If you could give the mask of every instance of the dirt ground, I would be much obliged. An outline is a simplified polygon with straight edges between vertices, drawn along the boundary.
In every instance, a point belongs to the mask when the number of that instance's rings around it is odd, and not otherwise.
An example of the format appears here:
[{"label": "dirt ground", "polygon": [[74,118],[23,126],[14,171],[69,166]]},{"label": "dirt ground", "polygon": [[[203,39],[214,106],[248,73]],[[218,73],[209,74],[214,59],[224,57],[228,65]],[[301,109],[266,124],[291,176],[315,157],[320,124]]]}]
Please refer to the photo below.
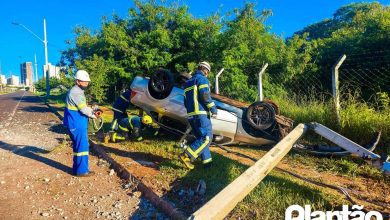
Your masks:
[{"label": "dirt ground", "polygon": [[[347,190],[357,204],[361,204],[368,209],[377,210],[388,213],[390,213],[390,185],[385,182],[363,177],[357,177],[355,178],[323,172],[319,172],[312,168],[297,165],[293,165],[284,159],[276,166],[278,167],[292,172],[307,178],[321,182],[347,188]],[[235,155],[236,154],[229,153],[217,147],[212,147],[211,150],[227,157],[233,159],[249,166],[255,163],[252,160]],[[236,148],[229,148],[229,150],[247,155],[254,158],[260,158],[264,153],[255,153],[246,151],[241,148]],[[327,188],[321,188],[332,194],[338,193],[341,196],[345,196],[338,191]]]},{"label": "dirt ground", "polygon": [[[140,192],[132,190],[131,185],[123,183],[108,166],[106,162],[93,155],[90,156],[90,168],[96,172],[96,176],[80,178],[70,176],[72,161],[72,151],[60,121],[53,115],[45,105],[41,104],[39,99],[31,94],[19,92],[0,96],[0,219],[39,219],[43,218],[62,219],[93,219],[97,218],[120,219],[166,219],[167,217],[161,214],[149,203],[142,198]],[[390,213],[390,185],[373,179],[363,177],[355,178],[317,171],[308,167],[290,162],[285,159],[277,166],[320,182],[331,183],[343,187],[347,187],[349,192],[357,203],[362,204],[367,208]],[[155,155],[136,152],[132,152],[123,145],[110,143],[103,149],[158,195],[163,196],[175,187],[172,182],[173,178],[155,178],[163,176],[159,167],[164,159]],[[253,161],[224,151],[212,146],[211,151],[218,153],[247,165],[252,165]],[[265,152],[247,151],[241,148],[230,147],[229,149],[259,159]],[[323,188],[324,191],[341,196],[344,196],[332,189]],[[105,108],[105,113],[111,112]]]},{"label": "dirt ground", "polygon": [[99,159],[95,156],[90,156],[90,168],[97,173],[90,177],[75,177],[71,175],[72,157],[72,149],[64,139],[66,138],[61,123],[37,97],[24,91],[0,96],[0,219],[39,219],[43,218],[60,219],[93,219],[98,218],[121,219],[127,219],[138,212],[141,205],[145,206],[139,192],[132,192],[122,185],[121,181],[103,160]]}]

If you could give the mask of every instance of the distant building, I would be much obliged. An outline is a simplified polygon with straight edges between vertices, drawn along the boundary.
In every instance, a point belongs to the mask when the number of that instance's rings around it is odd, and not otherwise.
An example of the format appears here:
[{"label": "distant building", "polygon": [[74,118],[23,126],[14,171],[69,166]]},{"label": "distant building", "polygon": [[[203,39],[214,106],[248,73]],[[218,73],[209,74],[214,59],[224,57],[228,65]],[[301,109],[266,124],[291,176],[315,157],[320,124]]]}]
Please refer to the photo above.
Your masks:
[{"label": "distant building", "polygon": [[7,85],[19,86],[20,82],[19,84],[19,77],[14,75],[11,75],[11,77],[7,79]]},{"label": "distant building", "polygon": [[[61,67],[56,66],[51,64],[51,63],[48,64],[49,68],[49,78],[53,77],[58,78],[60,78],[60,73]],[[42,76],[46,77],[47,66],[45,64],[43,68],[44,70],[44,75]]]},{"label": "distant building", "polygon": [[7,80],[5,75],[1,75],[0,73],[0,84],[5,85],[7,84]]},{"label": "distant building", "polygon": [[21,71],[21,83],[27,86],[29,86],[33,85],[33,69],[32,62],[25,62],[20,65]]}]

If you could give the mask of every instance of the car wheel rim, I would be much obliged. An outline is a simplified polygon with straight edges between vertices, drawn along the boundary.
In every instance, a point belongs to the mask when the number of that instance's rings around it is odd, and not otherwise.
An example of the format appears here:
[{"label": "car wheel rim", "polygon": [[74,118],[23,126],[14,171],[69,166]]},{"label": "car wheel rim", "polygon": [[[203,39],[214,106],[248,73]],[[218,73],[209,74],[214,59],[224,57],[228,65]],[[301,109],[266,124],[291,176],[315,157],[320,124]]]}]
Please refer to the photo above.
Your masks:
[{"label": "car wheel rim", "polygon": [[154,75],[152,81],[153,82],[153,86],[160,92],[164,92],[169,86],[169,82],[168,78],[161,73],[157,73],[159,74]]},{"label": "car wheel rim", "polygon": [[252,112],[250,114],[250,118],[255,125],[260,126],[270,122],[271,120],[272,122],[272,114],[269,110],[269,109],[259,106],[255,108],[254,108]]}]

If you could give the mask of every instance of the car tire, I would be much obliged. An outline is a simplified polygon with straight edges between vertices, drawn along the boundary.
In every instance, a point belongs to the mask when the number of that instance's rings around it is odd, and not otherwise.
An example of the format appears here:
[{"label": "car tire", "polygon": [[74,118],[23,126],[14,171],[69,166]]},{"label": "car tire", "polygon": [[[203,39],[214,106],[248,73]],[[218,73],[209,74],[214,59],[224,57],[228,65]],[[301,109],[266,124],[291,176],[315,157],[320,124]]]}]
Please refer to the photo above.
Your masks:
[{"label": "car tire", "polygon": [[158,99],[164,99],[169,96],[169,95],[172,90],[174,83],[173,76],[168,70],[160,69],[155,72],[150,78],[149,82],[148,83],[148,88],[150,93],[153,98]]},{"label": "car tire", "polygon": [[254,128],[258,130],[263,130],[267,129],[272,126],[275,122],[275,111],[274,107],[270,104],[265,102],[255,102],[248,107],[246,113],[246,117],[249,124]]},{"label": "car tire", "polygon": [[263,101],[271,105],[274,109],[276,115],[280,115],[280,110],[276,103],[268,99],[267,99]]}]

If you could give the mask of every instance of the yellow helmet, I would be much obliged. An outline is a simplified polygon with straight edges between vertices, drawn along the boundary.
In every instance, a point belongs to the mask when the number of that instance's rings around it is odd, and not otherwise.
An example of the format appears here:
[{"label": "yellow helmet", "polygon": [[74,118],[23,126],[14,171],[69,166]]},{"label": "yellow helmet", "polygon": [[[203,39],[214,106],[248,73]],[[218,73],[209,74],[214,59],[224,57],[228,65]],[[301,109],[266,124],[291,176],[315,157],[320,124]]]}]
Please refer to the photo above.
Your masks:
[{"label": "yellow helmet", "polygon": [[148,115],[146,115],[142,117],[142,123],[146,125],[151,124],[153,122],[152,118]]}]

